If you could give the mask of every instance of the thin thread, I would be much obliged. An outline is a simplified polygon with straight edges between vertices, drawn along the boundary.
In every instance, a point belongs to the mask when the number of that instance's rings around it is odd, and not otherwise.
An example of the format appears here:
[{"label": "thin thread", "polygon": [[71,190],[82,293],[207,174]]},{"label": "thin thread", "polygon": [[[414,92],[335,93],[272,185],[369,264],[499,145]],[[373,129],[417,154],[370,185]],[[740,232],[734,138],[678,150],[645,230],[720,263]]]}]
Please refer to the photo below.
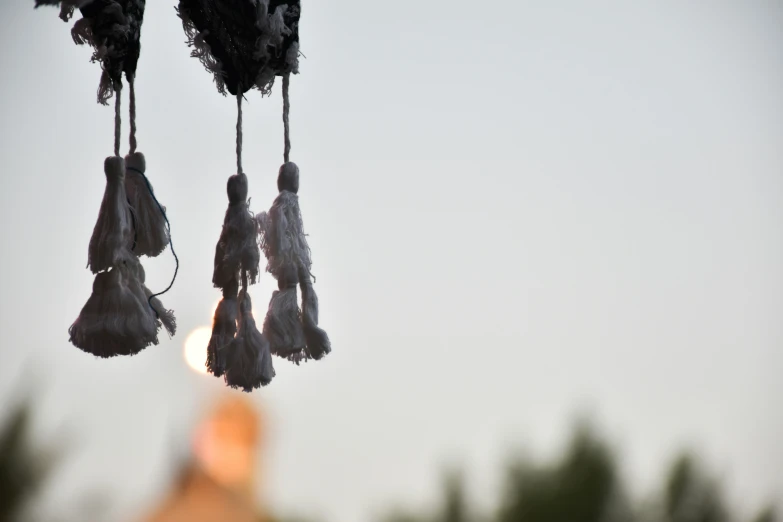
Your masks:
[{"label": "thin thread", "polygon": [[135,82],[135,75],[128,76],[129,90],[129,106],[130,128],[130,135],[129,139],[130,145],[130,152],[131,154],[135,152],[137,148],[136,131],[136,115]]},{"label": "thin thread", "polygon": [[[133,207],[129,198],[126,198],[128,203],[128,207],[131,218],[132,225],[134,232],[133,245],[132,243],[131,251],[134,252],[137,245],[137,238],[138,240],[136,221],[135,211]],[[133,170],[139,172],[135,169],[131,168],[125,168],[128,170]]]},{"label": "thin thread", "polygon": [[144,180],[149,192],[159,209],[165,220],[169,237],[169,245],[175,260],[175,271],[171,282],[166,289],[158,293],[151,295],[148,299],[149,306],[155,311],[156,317],[159,317],[157,310],[155,310],[151,303],[152,299],[164,294],[172,288],[177,276],[179,267],[179,261],[173,246],[173,242],[170,222],[164,209],[154,194],[152,187],[144,172],[132,167],[127,167],[128,170],[132,170],[141,175]]},{"label": "thin thread", "polygon": [[289,87],[290,74],[286,73],[283,77],[282,91],[283,95],[283,112],[284,134],[284,162],[288,164],[289,160],[291,146],[290,137],[290,133],[289,114],[290,110]]},{"label": "thin thread", "polygon": [[114,148],[114,155],[119,157],[120,153],[121,127],[121,83],[119,82],[114,85],[115,95],[115,125]]},{"label": "thin thread", "polygon": [[242,143],[243,139],[242,128],[242,95],[240,92],[237,96],[237,104],[238,112],[236,130],[236,143],[237,165],[237,174],[243,174],[242,163]]}]

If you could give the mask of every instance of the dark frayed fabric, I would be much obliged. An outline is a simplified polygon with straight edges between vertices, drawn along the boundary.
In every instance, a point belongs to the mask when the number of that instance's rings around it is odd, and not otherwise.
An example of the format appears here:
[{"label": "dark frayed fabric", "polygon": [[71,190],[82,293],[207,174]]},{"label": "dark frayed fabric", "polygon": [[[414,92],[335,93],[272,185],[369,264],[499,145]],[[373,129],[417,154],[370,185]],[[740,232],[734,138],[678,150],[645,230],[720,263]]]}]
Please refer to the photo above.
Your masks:
[{"label": "dark frayed fabric", "polygon": [[[299,169],[293,162],[287,162],[279,169],[278,188],[280,192],[269,211],[260,213],[256,218],[259,228],[261,248],[267,259],[267,271],[277,279],[279,290],[273,294],[264,323],[264,333],[270,342],[272,353],[298,363],[310,359],[320,359],[331,351],[331,346],[326,332],[318,327],[318,301],[312,285],[310,248],[307,243],[297,195],[299,188]],[[296,286],[301,284],[303,304],[302,310],[298,308]]]},{"label": "dark frayed fabric", "polygon": [[163,252],[169,243],[169,236],[164,215],[165,207],[159,207],[153,195],[151,186],[145,178],[146,164],[144,155],[139,152],[135,152],[125,157],[126,168],[125,185],[127,197],[133,213],[134,245],[133,252],[138,256],[145,255],[151,257],[157,256]]},{"label": "dark frayed fabric", "polygon": [[255,88],[268,95],[275,77],[298,72],[299,41],[298,26],[301,10],[300,0],[180,0],[177,10],[192,50],[191,56],[199,59],[207,70],[212,74],[219,92],[225,95],[227,90],[233,96]]},{"label": "dark frayed fabric", "polygon": [[237,294],[238,290],[238,284],[235,280],[223,290],[223,296],[216,309],[213,320],[212,333],[208,345],[206,367],[209,373],[220,378],[225,372],[226,366],[226,349],[234,339],[237,332],[238,310]]},{"label": "dark frayed fabric", "polygon": [[230,177],[227,184],[229,203],[220,237],[216,247],[213,275],[213,285],[218,288],[225,288],[238,278],[241,272],[246,272],[252,285],[255,283],[259,273],[260,254],[257,242],[257,224],[248,207],[247,197],[248,193],[248,183],[246,174],[237,174]]},{"label": "dark frayed fabric", "polygon": [[131,214],[125,189],[125,164],[123,158],[114,156],[106,158],[104,165],[104,171],[106,178],[106,186],[99,212],[90,241],[88,251],[88,266],[94,274],[133,259],[130,249],[133,242],[133,235],[131,221]]},{"label": "dark frayed fabric", "polygon": [[238,334],[226,349],[226,362],[225,381],[228,386],[248,392],[270,383],[275,375],[268,342],[258,330],[252,314],[252,304],[250,298],[245,289],[241,289],[238,297],[240,309]]},{"label": "dark frayed fabric", "polygon": [[135,75],[140,52],[140,35],[146,0],[36,0],[35,8],[44,5],[61,5],[60,17],[65,21],[69,21],[75,8],[79,8],[82,18],[75,23],[72,30],[73,41],[80,45],[87,44],[94,48],[94,52],[91,61],[100,63],[103,72],[98,91],[98,101],[102,104],[106,104],[121,83],[123,72],[130,77]]}]

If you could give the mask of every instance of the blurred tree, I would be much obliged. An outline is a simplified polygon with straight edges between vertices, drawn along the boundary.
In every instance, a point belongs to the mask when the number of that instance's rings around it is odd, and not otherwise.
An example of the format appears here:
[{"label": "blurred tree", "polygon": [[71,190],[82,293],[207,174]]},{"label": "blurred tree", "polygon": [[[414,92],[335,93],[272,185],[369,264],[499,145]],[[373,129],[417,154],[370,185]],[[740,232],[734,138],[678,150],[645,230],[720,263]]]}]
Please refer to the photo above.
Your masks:
[{"label": "blurred tree", "polygon": [[715,482],[707,477],[701,470],[694,457],[684,453],[676,459],[672,465],[666,483],[664,497],[665,516],[667,522],[726,522],[729,518],[720,492]]},{"label": "blurred tree", "polygon": [[754,520],[754,522],[777,522],[777,517],[774,508],[770,506],[763,510]]},{"label": "blurred tree", "polygon": [[587,425],[581,425],[577,430],[563,458],[553,466],[537,467],[525,462],[518,462],[511,466],[506,478],[506,485],[498,515],[498,522],[542,522],[563,521],[602,522],[607,520],[622,496],[617,487],[617,475],[615,463],[610,451],[592,432]]},{"label": "blurred tree", "polygon": [[14,409],[0,432],[0,522],[18,522],[22,517],[31,500],[38,493],[54,463],[56,454],[51,451],[31,448],[30,439],[30,400],[24,400]]},{"label": "blurred tree", "polygon": [[[494,516],[486,519],[495,522],[722,522],[733,521],[727,509],[717,482],[704,472],[696,458],[687,453],[678,456],[669,468],[659,495],[634,507],[623,490],[613,453],[608,445],[598,438],[586,423],[580,423],[563,455],[557,461],[545,465],[518,459],[507,468],[499,507]],[[385,518],[383,522],[465,522],[477,520],[476,513],[472,510],[465,491],[463,474],[453,472],[446,475],[442,508],[433,516],[402,511]],[[758,515],[752,522],[777,522],[774,510],[770,507]]]},{"label": "blurred tree", "polygon": [[461,471],[452,470],[446,474],[444,481],[444,503],[440,515],[438,516],[439,522],[468,522],[470,519],[469,509],[464,486],[464,477]]}]

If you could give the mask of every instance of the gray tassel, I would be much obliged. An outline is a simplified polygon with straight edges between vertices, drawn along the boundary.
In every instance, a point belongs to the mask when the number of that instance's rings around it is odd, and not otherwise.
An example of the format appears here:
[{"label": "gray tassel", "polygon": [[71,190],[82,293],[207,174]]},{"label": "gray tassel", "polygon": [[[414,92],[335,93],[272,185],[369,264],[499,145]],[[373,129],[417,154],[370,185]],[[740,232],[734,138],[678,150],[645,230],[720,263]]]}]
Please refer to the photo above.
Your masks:
[{"label": "gray tassel", "polygon": [[261,247],[267,259],[267,271],[277,278],[281,270],[289,267],[297,271],[300,264],[309,271],[311,267],[310,249],[306,241],[299,205],[297,192],[299,188],[299,169],[293,162],[287,162],[280,168],[277,182],[279,193],[268,213],[263,212],[256,217],[261,229]]},{"label": "gray tassel", "polygon": [[257,328],[252,313],[251,299],[244,288],[239,292],[239,301],[240,311],[238,332],[235,338],[226,349],[226,362],[225,381],[228,386],[248,392],[270,383],[275,375],[268,342]]},{"label": "gray tassel", "polygon": [[207,349],[206,369],[215,376],[220,377],[225,373],[226,365],[226,349],[233,340],[237,332],[238,308],[237,298],[238,286],[237,280],[233,280],[232,284],[223,289],[223,297],[218,305],[213,319],[212,334]]},{"label": "gray tassel", "polygon": [[153,312],[133,289],[134,284],[138,284],[129,267],[123,266],[100,273],[95,277],[92,294],[69,330],[70,342],[82,350],[99,357],[106,358],[122,355],[134,355],[153,343],[157,344],[157,326]]},{"label": "gray tassel", "polygon": [[217,245],[214,263],[213,280],[214,287],[225,288],[238,278],[240,271],[246,272],[250,279],[250,283],[254,284],[258,276],[260,257],[259,249],[256,241],[257,227],[256,223],[248,208],[248,182],[247,177],[243,172],[229,177],[227,184],[227,190],[229,201],[229,206],[226,212],[222,231]]},{"label": "gray tassel", "polygon": [[156,327],[156,332],[162,326],[165,328],[170,338],[174,336],[176,332],[176,319],[172,310],[166,309],[158,298],[153,296],[152,291],[146,287],[145,283],[146,277],[143,267],[138,259],[134,258],[134,260],[126,265],[130,268],[130,280],[132,289],[139,300],[143,303],[145,308],[154,320]]},{"label": "gray tassel", "polygon": [[133,257],[130,251],[133,236],[132,232],[130,211],[125,190],[125,164],[123,158],[115,156],[105,159],[104,169],[107,181],[103,199],[98,216],[89,245],[88,256],[88,266],[94,274],[118,265],[125,261],[131,261]]},{"label": "gray tassel", "polygon": [[318,299],[313,287],[310,275],[308,271],[300,268],[300,283],[302,295],[302,321],[306,343],[306,353],[307,357],[317,360],[331,352],[331,346],[328,336],[324,330],[318,327]]},{"label": "gray tassel", "polygon": [[[264,333],[270,341],[272,353],[298,362],[309,359],[320,359],[332,350],[326,332],[318,327],[318,301],[312,286],[310,249],[307,243],[300,211],[297,193],[299,188],[299,169],[293,162],[286,162],[280,169],[278,179],[279,194],[268,213],[262,212],[257,217],[261,238],[260,243],[267,260],[267,269],[278,281],[279,290],[273,294],[264,324]],[[303,307],[300,312],[297,302],[296,287],[298,283],[302,288]]]},{"label": "gray tassel", "polygon": [[288,270],[278,278],[279,290],[274,292],[270,301],[268,311],[263,326],[263,334],[269,341],[272,354],[291,360],[297,364],[305,358],[305,335],[300,318],[300,312],[297,300],[297,275],[295,270]]},{"label": "gray tassel", "polygon": [[[126,168],[125,187],[129,203],[133,212],[133,220],[135,245],[132,251],[138,256],[145,255],[153,258],[163,252],[169,243],[169,239],[164,214],[154,198],[151,187],[145,177],[146,169],[146,163],[144,155],[139,152],[134,152],[125,157]],[[165,213],[165,207],[162,208]]]}]

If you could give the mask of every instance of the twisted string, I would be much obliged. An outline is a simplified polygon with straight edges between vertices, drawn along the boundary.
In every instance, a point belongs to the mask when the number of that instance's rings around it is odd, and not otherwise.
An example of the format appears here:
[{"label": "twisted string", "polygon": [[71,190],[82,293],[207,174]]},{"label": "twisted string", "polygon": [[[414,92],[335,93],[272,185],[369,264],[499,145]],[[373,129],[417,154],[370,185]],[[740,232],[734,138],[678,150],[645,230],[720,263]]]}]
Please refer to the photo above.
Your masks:
[{"label": "twisted string", "polygon": [[291,146],[290,137],[290,133],[289,114],[290,110],[289,87],[290,73],[286,73],[283,77],[282,91],[283,95],[283,112],[284,134],[284,162],[288,164],[289,160]]},{"label": "twisted string", "polygon": [[242,143],[243,139],[242,128],[242,95],[240,92],[237,96],[237,106],[238,112],[236,128],[236,143],[237,165],[237,174],[243,174],[242,163]]},{"label": "twisted string", "polygon": [[121,92],[122,84],[119,82],[114,85],[115,95],[115,118],[114,141],[114,155],[119,157],[120,153],[121,127]]},{"label": "twisted string", "polygon": [[130,152],[131,154],[135,152],[137,148],[136,131],[136,110],[135,87],[135,75],[131,75],[128,77],[129,89],[129,107],[130,129],[130,135],[129,139],[130,145]]}]

